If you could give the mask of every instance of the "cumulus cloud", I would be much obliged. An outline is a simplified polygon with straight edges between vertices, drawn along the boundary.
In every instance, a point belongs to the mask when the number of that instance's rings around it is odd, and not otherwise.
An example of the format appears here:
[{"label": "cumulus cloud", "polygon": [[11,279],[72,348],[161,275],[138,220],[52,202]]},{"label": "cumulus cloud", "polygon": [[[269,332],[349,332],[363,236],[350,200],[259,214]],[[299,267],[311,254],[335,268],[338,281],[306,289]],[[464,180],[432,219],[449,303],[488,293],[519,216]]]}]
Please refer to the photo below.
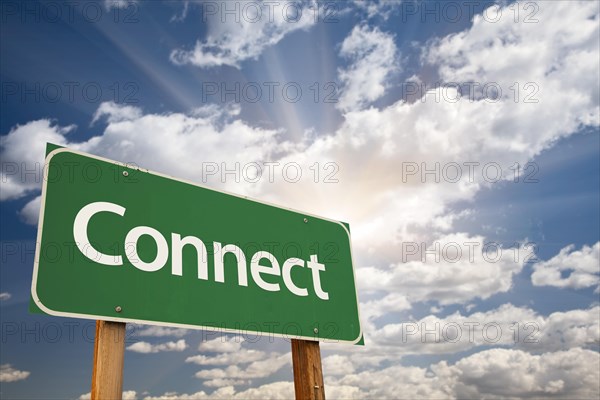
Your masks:
[{"label": "cumulus cloud", "polygon": [[[492,186],[496,182],[515,178],[510,166],[523,165],[562,138],[578,132],[582,125],[598,126],[598,112],[597,51],[598,45],[597,4],[584,2],[574,11],[564,3],[540,2],[545,18],[571,22],[554,31],[551,24],[516,24],[508,9],[502,13],[502,23],[491,24],[478,21],[471,29],[427,45],[424,61],[436,69],[444,82],[496,81],[505,88],[504,95],[493,102],[483,98],[456,97],[460,92],[455,88],[435,88],[417,102],[409,103],[402,100],[382,109],[370,108],[346,113],[344,122],[333,135],[319,137],[305,149],[283,158],[304,164],[334,160],[339,168],[339,184],[318,186],[301,183],[287,185],[289,192],[272,195],[296,208],[313,205],[315,212],[346,220],[358,228],[353,229],[358,257],[376,256],[388,262],[397,256],[403,241],[431,240],[432,236],[448,230],[457,216],[449,212],[449,205],[461,201],[471,201],[481,188]],[[532,81],[539,87],[538,103],[517,103],[509,96],[513,69],[522,85]],[[477,63],[476,73],[468,74],[460,66]],[[535,57],[541,46],[547,55],[540,60]],[[576,99],[564,108],[564,96]],[[516,36],[520,42],[517,50],[512,43]],[[582,29],[578,30],[576,21],[581,21]],[[463,62],[462,53],[469,55]],[[495,54],[489,54],[491,44]]]},{"label": "cumulus cloud", "polygon": [[269,358],[262,360],[252,362],[242,368],[236,365],[231,365],[225,368],[204,369],[199,371],[194,375],[198,378],[204,380],[227,379],[245,380],[252,379],[265,378],[270,376],[286,365],[291,365],[292,358],[291,353],[281,354],[272,353]]},{"label": "cumulus cloud", "polygon": [[395,312],[407,310],[411,308],[411,305],[406,296],[398,293],[389,293],[382,298],[361,303],[361,316],[367,320],[371,320],[391,312]]},{"label": "cumulus cloud", "polygon": [[138,107],[126,105],[119,105],[113,102],[102,102],[94,114],[91,124],[93,124],[105,116],[108,123],[113,123],[125,121],[130,121],[141,117],[142,113]]},{"label": "cumulus cloud", "polygon": [[[494,294],[508,291],[512,286],[512,278],[522,270],[526,257],[531,254],[525,245],[510,249],[489,245],[481,235],[472,237],[463,233],[444,235],[424,249],[419,249],[420,243],[405,243],[402,249],[404,258],[420,250],[420,259],[395,264],[388,268],[366,267],[358,270],[359,288],[368,291],[384,291],[400,293],[410,302],[435,300],[442,305],[467,302],[476,298],[486,299]],[[367,304],[367,312],[381,314],[384,310],[385,303],[378,305],[379,311],[370,310],[376,303]]]},{"label": "cumulus cloud", "polygon": [[556,312],[545,317],[526,307],[517,307],[511,304],[505,304],[494,310],[466,315],[456,312],[443,318],[430,315],[417,321],[387,324],[369,335],[369,339],[382,353],[411,354],[434,354],[455,353],[480,347],[513,346],[531,352],[555,351],[578,347],[592,346],[600,341],[600,307],[595,307],[585,310],[573,310],[565,312]]},{"label": "cumulus cloud", "polygon": [[596,306],[585,309],[576,309],[563,312],[555,312],[545,316],[525,306],[518,307],[509,303],[488,311],[465,314],[458,311],[443,317],[429,315],[416,319],[406,312],[395,314],[386,314],[378,320],[363,321],[363,329],[367,346],[349,348],[323,343],[322,348],[326,355],[331,351],[344,357],[357,372],[369,367],[377,368],[394,363],[406,355],[430,354],[434,355],[453,354],[501,346],[536,353],[559,351],[577,347],[592,349],[596,349],[600,340],[600,308]]},{"label": "cumulus cloud", "polygon": [[179,328],[173,328],[160,326],[146,325],[134,325],[133,331],[134,335],[145,337],[182,337],[186,335],[189,331],[187,329]]},{"label": "cumulus cloud", "polygon": [[33,191],[40,189],[43,177],[43,164],[46,142],[50,142],[60,145],[65,145],[67,141],[66,135],[75,129],[74,125],[62,127],[56,125],[52,120],[42,119],[22,125],[18,125],[11,129],[8,134],[0,137],[0,159],[2,159],[2,168],[0,175],[2,186],[0,193],[0,201],[9,200],[20,198]]},{"label": "cumulus cloud", "polygon": [[238,386],[246,384],[250,381],[241,380],[229,379],[210,379],[212,380],[207,380],[203,382],[204,385],[208,387],[227,387]]},{"label": "cumulus cloud", "polygon": [[19,216],[21,217],[22,221],[28,224],[33,225],[37,225],[39,218],[39,214],[41,206],[41,196],[36,196],[23,207],[19,212]]},{"label": "cumulus cloud", "polygon": [[229,399],[236,400],[259,399],[272,400],[293,398],[294,394],[293,382],[275,382],[266,384],[256,388],[251,388],[237,393],[233,386],[229,386],[223,387],[211,393],[207,393],[203,391],[188,394],[168,393],[158,396],[149,396],[144,398],[144,400],[179,400],[188,399],[192,400],[215,399]]},{"label": "cumulus cloud", "polygon": [[267,355],[265,352],[257,350],[247,349],[241,349],[234,352],[221,353],[215,356],[197,355],[186,358],[186,362],[194,363],[200,365],[221,365],[244,364],[265,359]]},{"label": "cumulus cloud", "polygon": [[535,355],[519,350],[493,349],[483,351],[461,359],[452,366],[444,361],[431,365],[427,368],[394,366],[377,370],[369,370],[326,380],[326,391],[337,386],[352,388],[359,398],[396,398],[399,392],[406,398],[526,398],[597,398],[599,393],[598,385],[600,366],[600,359],[595,351],[574,348],[569,350]]},{"label": "cumulus cloud", "polygon": [[222,336],[210,340],[202,341],[199,345],[198,350],[201,352],[229,353],[237,352],[241,350],[242,343],[244,342],[244,338],[239,336],[229,337]]},{"label": "cumulus cloud", "polygon": [[[575,245],[570,245],[560,250],[559,254],[546,261],[534,264],[533,267],[534,271],[531,277],[533,285],[538,286],[551,286],[576,289],[598,286],[600,282],[600,242],[595,243],[592,247],[585,245],[579,250],[575,250]],[[566,276],[562,275],[567,272]]]},{"label": "cumulus cloud", "polygon": [[[139,398],[136,391],[129,390],[127,391],[123,391],[122,394],[122,400],[135,400]],[[81,400],[90,400],[91,398],[91,393],[88,392],[88,393],[80,395],[78,399]]]},{"label": "cumulus cloud", "polygon": [[457,380],[455,387],[455,395],[460,398],[504,398],[508,397],[567,398],[597,398],[600,393],[598,386],[600,378],[600,359],[596,351],[575,348],[567,351],[534,355],[518,350],[492,349],[464,358],[449,368],[449,372],[460,376]]},{"label": "cumulus cloud", "polygon": [[325,383],[326,397],[331,388],[341,386],[348,388],[355,388],[359,396],[353,398],[396,398],[398,393],[402,393],[402,397],[409,398],[423,398],[432,399],[452,397],[452,387],[446,383],[447,376],[438,377],[429,372],[427,368],[413,367],[406,367],[398,365],[386,368],[366,370],[338,378],[326,379]]},{"label": "cumulus cloud", "polygon": [[[517,81],[522,85],[528,82],[533,83],[539,88],[539,104],[530,108],[541,114],[535,120],[551,119],[543,126],[544,132],[539,138],[546,142],[551,136],[554,140],[576,129],[578,125],[598,125],[600,116],[596,107],[599,101],[598,75],[594,73],[598,68],[597,51],[599,44],[598,3],[579,1],[576,9],[572,10],[569,3],[560,2],[552,3],[538,2],[541,23],[516,22],[508,9],[503,8],[497,13],[493,10],[486,15],[502,15],[492,24],[481,15],[475,15],[471,29],[444,37],[434,42],[425,53],[426,61],[437,67],[441,78],[446,82],[496,82],[503,90],[502,98],[515,98],[508,88]],[[507,112],[498,117],[510,127],[517,124],[517,120],[509,120],[519,110],[526,110],[531,103],[524,103],[520,100],[506,103]],[[514,137],[509,143],[514,147],[525,145],[520,137]],[[530,151],[537,151],[547,143],[537,142]]]},{"label": "cumulus cloud", "polygon": [[0,382],[14,382],[26,379],[30,374],[31,372],[18,370],[14,368],[9,364],[2,364],[0,367]]},{"label": "cumulus cloud", "polygon": [[[277,44],[287,35],[298,30],[305,30],[314,25],[314,16],[307,7],[318,7],[314,1],[285,2],[247,2],[241,1],[233,3],[224,2],[211,2],[212,6],[210,10],[205,6],[205,18],[207,18],[208,32],[206,39],[197,41],[194,47],[190,49],[177,49],[171,52],[170,58],[173,63],[180,65],[189,64],[205,68],[215,67],[226,65],[239,68],[241,62],[250,59],[257,59],[265,49]],[[235,10],[236,16],[230,15],[226,17],[222,14],[225,9]]]},{"label": "cumulus cloud", "polygon": [[322,359],[323,372],[324,376],[338,376],[350,374],[355,372],[354,366],[350,360],[348,356],[340,355],[332,355],[326,357]]},{"label": "cumulus cloud", "polygon": [[342,43],[340,53],[342,57],[350,60],[350,66],[340,69],[339,77],[343,85],[342,93],[338,105],[344,111],[359,109],[383,96],[390,76],[393,72],[399,70],[397,63],[397,49],[392,35],[381,31],[377,28],[371,28],[367,26],[356,26]]},{"label": "cumulus cloud", "polygon": [[221,337],[201,342],[199,346],[199,351],[204,352],[219,353],[211,356],[203,354],[187,357],[185,362],[205,366],[228,366],[224,368],[205,369],[195,373],[196,378],[203,379],[203,384],[209,387],[232,387],[251,383],[251,379],[266,378],[291,362],[291,354],[269,353],[259,350],[242,348],[243,338],[237,336],[232,338]]},{"label": "cumulus cloud", "polygon": [[143,341],[137,342],[127,347],[126,349],[134,352],[141,353],[156,353],[168,351],[169,352],[173,351],[180,352],[184,350],[188,347],[184,339],[181,339],[176,342],[172,341],[158,344],[153,344]]},{"label": "cumulus cloud", "polygon": [[[209,175],[202,168],[198,168],[198,154],[202,154],[204,163],[219,166],[224,162],[228,166],[237,163],[248,164],[257,160],[269,160],[275,158],[272,153],[284,151],[286,144],[276,140],[280,131],[255,128],[242,121],[231,119],[236,113],[235,108],[196,110],[189,115],[174,113],[161,115],[143,114],[141,109],[109,103],[101,103],[95,118],[104,117],[108,125],[103,134],[84,142],[69,141],[66,135],[73,130],[75,126],[61,127],[48,120],[39,120],[16,126],[8,134],[0,138],[2,165],[2,185],[0,200],[9,200],[19,198],[31,192],[40,190],[43,179],[43,168],[46,142],[57,144],[138,165],[201,183],[207,183],[224,189],[238,187],[238,191],[252,189],[250,184],[244,190],[233,180],[225,184],[219,174]],[[34,199],[22,210],[21,215],[26,222],[37,223],[40,199]],[[171,149],[167,149],[165,143],[170,143]]]},{"label": "cumulus cloud", "polygon": [[[400,392],[404,398],[487,398],[491,399],[512,398],[597,398],[600,394],[598,383],[600,379],[600,359],[596,351],[575,348],[564,351],[551,352],[535,355],[521,350],[501,349],[490,349],[467,356],[452,364],[443,361],[424,367],[412,367],[396,365],[378,369],[368,369],[339,376],[326,375],[325,388],[327,398],[361,399],[366,398],[397,398]],[[156,396],[145,396],[144,400],[215,399],[227,398],[234,399],[272,399],[293,398],[293,382],[274,382],[237,392],[233,386],[224,386],[212,392],[201,391],[194,393],[167,393]]]}]

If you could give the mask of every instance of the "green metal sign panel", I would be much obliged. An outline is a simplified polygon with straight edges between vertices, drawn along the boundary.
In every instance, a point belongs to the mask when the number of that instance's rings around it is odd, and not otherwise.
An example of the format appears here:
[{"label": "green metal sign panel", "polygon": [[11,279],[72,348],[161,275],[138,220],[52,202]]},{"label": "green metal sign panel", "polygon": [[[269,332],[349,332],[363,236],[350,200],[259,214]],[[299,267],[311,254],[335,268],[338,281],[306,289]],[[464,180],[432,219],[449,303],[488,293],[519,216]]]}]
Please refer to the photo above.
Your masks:
[{"label": "green metal sign panel", "polygon": [[348,226],[342,223],[207,188],[188,182],[65,148],[56,148],[47,154],[32,287],[32,300],[41,311],[50,315],[253,333],[318,340],[360,343],[362,334],[359,317]]}]

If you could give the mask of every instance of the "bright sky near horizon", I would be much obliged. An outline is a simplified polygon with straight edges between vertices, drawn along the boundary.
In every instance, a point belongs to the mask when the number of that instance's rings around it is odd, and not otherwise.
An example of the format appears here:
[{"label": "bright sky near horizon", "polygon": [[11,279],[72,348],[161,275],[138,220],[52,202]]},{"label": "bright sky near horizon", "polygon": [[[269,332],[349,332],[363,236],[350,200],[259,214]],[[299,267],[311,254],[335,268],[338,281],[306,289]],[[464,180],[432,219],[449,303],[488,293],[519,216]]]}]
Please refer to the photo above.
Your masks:
[{"label": "bright sky near horizon", "polygon": [[[0,398],[5,399],[89,397],[93,349],[94,321],[31,315],[28,310],[45,147],[50,142],[242,195],[350,223],[365,346],[321,345],[327,398],[491,398],[598,398],[600,394],[600,3],[596,1],[310,1],[35,1],[1,1],[0,233],[1,237],[0,300]],[[131,324],[128,329],[123,398],[140,399],[291,398],[294,394],[289,340]]]}]

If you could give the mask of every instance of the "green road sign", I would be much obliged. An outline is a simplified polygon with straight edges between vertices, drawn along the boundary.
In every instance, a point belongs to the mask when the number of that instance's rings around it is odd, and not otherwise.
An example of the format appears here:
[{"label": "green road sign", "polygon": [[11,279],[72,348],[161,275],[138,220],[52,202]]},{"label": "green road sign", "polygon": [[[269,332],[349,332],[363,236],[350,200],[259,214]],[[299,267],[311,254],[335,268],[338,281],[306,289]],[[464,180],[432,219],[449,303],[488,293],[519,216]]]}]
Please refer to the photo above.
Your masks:
[{"label": "green road sign", "polygon": [[206,188],[192,183],[65,148],[55,148],[47,154],[32,286],[32,301],[41,311],[50,315],[264,334],[307,339],[359,343],[361,334],[348,226],[339,222]]}]

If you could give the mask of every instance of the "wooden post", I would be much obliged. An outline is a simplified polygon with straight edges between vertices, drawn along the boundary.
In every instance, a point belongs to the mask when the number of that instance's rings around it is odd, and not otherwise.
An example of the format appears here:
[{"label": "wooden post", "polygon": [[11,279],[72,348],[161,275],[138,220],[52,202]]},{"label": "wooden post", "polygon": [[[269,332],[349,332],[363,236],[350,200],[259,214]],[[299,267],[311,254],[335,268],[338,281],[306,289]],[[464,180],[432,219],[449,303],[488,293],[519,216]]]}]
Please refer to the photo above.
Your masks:
[{"label": "wooden post", "polygon": [[319,341],[309,341],[292,339],[291,345],[292,349],[293,368],[295,393],[296,400],[325,400],[325,395],[322,370]]},{"label": "wooden post", "polygon": [[124,357],[125,337],[126,324],[119,322],[103,321],[97,320],[96,325],[96,331],[94,351],[94,361],[92,377],[91,396],[91,400],[110,400],[122,398],[122,388]]}]

